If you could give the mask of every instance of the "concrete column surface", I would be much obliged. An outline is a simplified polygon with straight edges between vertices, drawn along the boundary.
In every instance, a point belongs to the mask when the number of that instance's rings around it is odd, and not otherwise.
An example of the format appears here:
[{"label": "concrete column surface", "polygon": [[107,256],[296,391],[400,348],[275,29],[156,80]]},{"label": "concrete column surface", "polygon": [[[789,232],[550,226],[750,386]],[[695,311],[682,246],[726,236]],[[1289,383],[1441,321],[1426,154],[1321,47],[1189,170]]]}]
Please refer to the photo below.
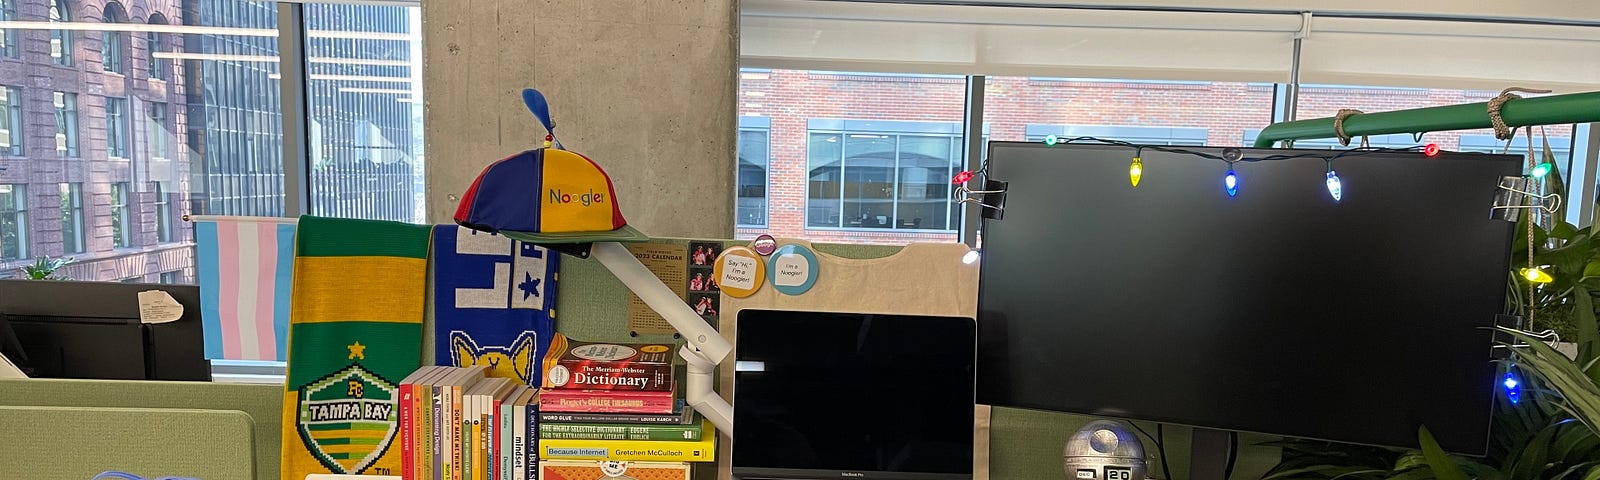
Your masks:
[{"label": "concrete column surface", "polygon": [[522,88],[538,88],[549,98],[558,136],[566,148],[594,159],[612,178],[623,214],[631,225],[652,236],[729,238],[733,233],[732,208],[736,142],[737,0],[500,0],[422,1],[427,198],[430,223],[450,223],[460,196],[485,166],[499,159],[541,145],[545,130],[520,102]]}]

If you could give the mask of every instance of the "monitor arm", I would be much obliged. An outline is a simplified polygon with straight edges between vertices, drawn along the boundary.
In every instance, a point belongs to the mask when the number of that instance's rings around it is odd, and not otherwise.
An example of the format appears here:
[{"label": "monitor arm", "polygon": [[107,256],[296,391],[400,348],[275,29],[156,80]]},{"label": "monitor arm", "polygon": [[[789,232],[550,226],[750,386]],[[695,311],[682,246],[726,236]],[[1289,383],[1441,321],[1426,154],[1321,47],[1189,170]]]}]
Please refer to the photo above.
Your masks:
[{"label": "monitor arm", "polygon": [[716,366],[730,354],[733,346],[714,328],[690,308],[683,299],[673,292],[652,273],[619,242],[598,242],[593,244],[591,255],[616,276],[623,284],[675,328],[687,342],[678,353],[687,363],[685,402],[727,435],[732,432],[732,406],[715,392],[713,386]]}]

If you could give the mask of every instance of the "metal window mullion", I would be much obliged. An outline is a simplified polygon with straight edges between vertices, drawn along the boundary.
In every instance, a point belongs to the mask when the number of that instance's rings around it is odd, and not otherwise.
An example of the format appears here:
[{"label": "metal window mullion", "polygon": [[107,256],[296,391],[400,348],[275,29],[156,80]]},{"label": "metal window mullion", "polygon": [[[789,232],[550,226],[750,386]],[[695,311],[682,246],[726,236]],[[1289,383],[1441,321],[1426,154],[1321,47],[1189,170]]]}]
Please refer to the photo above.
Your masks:
[{"label": "metal window mullion", "polygon": [[309,151],[307,143],[307,78],[305,68],[305,24],[303,16],[303,5],[296,3],[278,3],[280,97],[281,101],[283,182],[284,190],[283,211],[285,216],[298,216],[310,212],[309,183]]},{"label": "metal window mullion", "polygon": [[838,206],[840,213],[837,223],[838,227],[843,228],[844,224],[843,220],[846,177],[845,169],[846,167],[845,160],[847,156],[846,152],[849,135],[848,133],[840,133],[840,151],[839,155],[840,171],[840,181]]},{"label": "metal window mullion", "polygon": [[[965,155],[963,155],[963,171],[978,171],[982,167],[978,164],[982,159],[983,145],[982,125],[986,77],[981,75],[968,76],[963,132],[965,147]],[[960,241],[974,248],[977,248],[977,234],[980,227],[981,212],[975,202],[959,204],[962,208],[961,226],[958,228]],[[983,177],[973,179],[982,182]]]},{"label": "metal window mullion", "polygon": [[891,176],[891,189],[890,193],[891,209],[890,224],[889,226],[891,230],[898,230],[898,210],[899,190],[900,186],[899,177],[901,154],[901,145],[903,141],[903,135],[896,134],[895,137],[895,146],[894,165],[889,172]]},{"label": "metal window mullion", "polygon": [[1570,150],[1570,164],[1567,174],[1569,190],[1568,194],[1568,222],[1581,227],[1590,226],[1595,215],[1595,204],[1597,200],[1596,172],[1600,172],[1600,122],[1575,125]]}]

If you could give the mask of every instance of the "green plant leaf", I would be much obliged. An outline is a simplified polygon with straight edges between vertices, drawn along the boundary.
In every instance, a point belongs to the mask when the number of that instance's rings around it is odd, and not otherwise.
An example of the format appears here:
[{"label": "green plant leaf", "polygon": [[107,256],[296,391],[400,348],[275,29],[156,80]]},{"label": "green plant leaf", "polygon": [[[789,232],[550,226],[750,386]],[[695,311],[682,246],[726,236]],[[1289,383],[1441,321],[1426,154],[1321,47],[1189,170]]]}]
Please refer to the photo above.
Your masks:
[{"label": "green plant leaf", "polygon": [[1593,467],[1584,475],[1583,480],[1600,480],[1600,466]]},{"label": "green plant leaf", "polygon": [[[1544,185],[1545,189],[1545,193],[1554,193],[1565,196],[1567,192],[1565,184],[1560,171],[1560,167],[1549,144],[1548,137],[1541,132],[1543,139],[1542,161],[1549,163],[1552,167],[1550,172],[1546,175]],[[1557,220],[1564,219],[1566,215],[1566,205],[1564,201],[1555,211],[1552,215]]]},{"label": "green plant leaf", "polygon": [[1462,472],[1453,458],[1446,454],[1426,427],[1422,425],[1419,429],[1419,442],[1423,453],[1436,478],[1440,480],[1468,480],[1466,475]]},{"label": "green plant leaf", "polygon": [[[1577,286],[1572,296],[1574,302],[1573,313],[1573,326],[1577,333],[1575,340],[1578,345],[1578,354],[1576,361],[1578,365],[1588,365],[1597,358],[1600,353],[1597,349],[1600,345],[1600,326],[1597,326],[1593,300],[1586,288]],[[1591,370],[1589,377],[1592,382],[1600,385],[1600,370]]]},{"label": "green plant leaf", "polygon": [[1557,405],[1594,431],[1600,432],[1600,386],[1582,371],[1575,362],[1542,341],[1531,337],[1519,331],[1502,327],[1497,330],[1508,334],[1524,345],[1512,350],[1518,363],[1524,371],[1533,373],[1543,380],[1546,385],[1560,393],[1562,400]]},{"label": "green plant leaf", "polygon": [[1508,467],[1507,476],[1513,480],[1535,480],[1540,478],[1545,468],[1549,465],[1550,461],[1547,455],[1551,442],[1558,430],[1558,424],[1550,427],[1543,429],[1526,443],[1520,452]]},{"label": "green plant leaf", "polygon": [[1579,229],[1574,225],[1564,221],[1559,221],[1551,230],[1548,236],[1561,239],[1570,239],[1576,237],[1579,233]]}]

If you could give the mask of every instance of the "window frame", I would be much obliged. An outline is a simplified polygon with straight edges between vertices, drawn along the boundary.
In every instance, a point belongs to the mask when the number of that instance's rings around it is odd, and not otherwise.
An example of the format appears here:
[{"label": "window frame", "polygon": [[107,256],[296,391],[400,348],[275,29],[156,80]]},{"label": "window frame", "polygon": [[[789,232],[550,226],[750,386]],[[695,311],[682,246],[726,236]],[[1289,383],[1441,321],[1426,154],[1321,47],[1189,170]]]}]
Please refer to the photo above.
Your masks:
[{"label": "window frame", "polygon": [[[18,47],[20,40],[20,30],[16,29],[0,29],[0,58],[20,58],[20,50]],[[0,0],[0,21],[13,21],[17,19],[16,5],[20,0]]]},{"label": "window frame", "polygon": [[167,159],[171,158],[171,140],[168,135],[167,125],[170,114],[169,103],[151,101],[146,103],[146,123],[147,128],[145,134],[146,142],[150,150],[149,155],[152,160]]},{"label": "window frame", "polygon": [[[167,48],[167,40],[164,33],[152,31],[145,34],[146,50],[146,78],[150,80],[166,81],[169,69],[166,60],[156,57],[156,53],[164,53]],[[169,23],[165,16],[159,13],[152,13],[145,22],[150,25],[165,25]]]},{"label": "window frame", "polygon": [[107,157],[114,160],[126,160],[130,158],[130,146],[129,129],[127,129],[129,101],[127,97],[113,97],[105,96],[106,147]]},{"label": "window frame", "polygon": [[[12,217],[12,222],[17,230],[14,234],[17,252],[16,257],[7,257],[4,252],[4,247],[0,245],[0,262],[7,262],[17,260],[24,260],[30,258],[30,243],[28,209],[28,183],[9,183],[0,185],[8,189],[12,199],[12,206],[0,209],[0,217]],[[0,224],[0,237],[4,236],[3,224]]]},{"label": "window frame", "polygon": [[[62,244],[63,254],[79,254],[87,251],[87,240],[85,228],[82,186],[81,182],[58,183],[58,190],[62,207]],[[67,233],[67,228],[70,223],[72,230],[72,234],[69,240]]]},{"label": "window frame", "polygon": [[[24,120],[23,104],[25,103],[24,90],[19,87],[4,85],[0,85],[0,97],[4,97],[0,104],[0,120],[4,120],[8,146],[0,147],[0,156],[26,156],[26,134]],[[0,0],[1,3],[8,0]]]},{"label": "window frame", "polygon": [[52,100],[56,121],[56,151],[59,156],[67,158],[81,158],[79,122],[78,93],[72,92],[52,91]]},{"label": "window frame", "polygon": [[[963,167],[963,160],[968,140],[964,138],[963,122],[818,118],[808,118],[806,133],[805,201],[803,230],[814,231],[877,232],[920,234],[959,234],[960,226],[947,224],[945,229],[925,228],[902,228],[899,224],[899,208],[901,200],[900,166],[901,162],[900,145],[903,137],[936,137],[949,139],[951,147],[949,170],[952,175]],[[840,212],[838,226],[821,226],[812,224],[811,195],[812,159],[810,149],[811,137],[818,134],[834,134],[846,138],[852,135],[874,135],[895,137],[896,146],[891,195],[891,219],[887,228],[858,227],[846,226],[844,222],[845,188],[848,164],[844,141],[839,148],[840,191],[838,198]],[[960,208],[947,196],[946,203],[945,221],[959,223]]]},{"label": "window frame", "polygon": [[741,194],[743,187],[741,180],[742,166],[738,164],[740,140],[736,139],[735,176],[734,180],[735,196],[734,215],[736,228],[767,228],[770,223],[771,199],[770,191],[772,174],[771,167],[771,125],[769,117],[747,116],[740,116],[737,134],[740,138],[746,133],[760,133],[766,138],[766,147],[762,167],[764,175],[762,179],[763,198],[760,224],[742,223],[743,219],[739,214]]},{"label": "window frame", "polygon": [[173,242],[171,218],[171,204],[168,193],[161,182],[152,182],[152,191],[154,198],[152,203],[155,211],[156,220],[157,238],[157,243],[169,243]]},{"label": "window frame", "polygon": [[[101,31],[101,50],[102,72],[125,76],[128,72],[127,51],[131,49],[131,36],[128,32],[124,32],[107,29]],[[129,20],[126,8],[116,1],[105,2],[102,8],[101,22],[105,24],[127,23]]]},{"label": "window frame", "polygon": [[110,187],[110,218],[112,230],[112,243],[113,249],[120,249],[133,247],[133,237],[131,233],[133,225],[130,214],[130,182],[111,182]]},{"label": "window frame", "polygon": [[[52,63],[57,66],[66,67],[75,67],[75,48],[73,34],[74,30],[51,30],[51,48],[49,53],[52,58]],[[73,22],[72,10],[73,6],[69,0],[48,0],[46,4],[47,8],[47,21],[61,23],[69,23]]]}]

